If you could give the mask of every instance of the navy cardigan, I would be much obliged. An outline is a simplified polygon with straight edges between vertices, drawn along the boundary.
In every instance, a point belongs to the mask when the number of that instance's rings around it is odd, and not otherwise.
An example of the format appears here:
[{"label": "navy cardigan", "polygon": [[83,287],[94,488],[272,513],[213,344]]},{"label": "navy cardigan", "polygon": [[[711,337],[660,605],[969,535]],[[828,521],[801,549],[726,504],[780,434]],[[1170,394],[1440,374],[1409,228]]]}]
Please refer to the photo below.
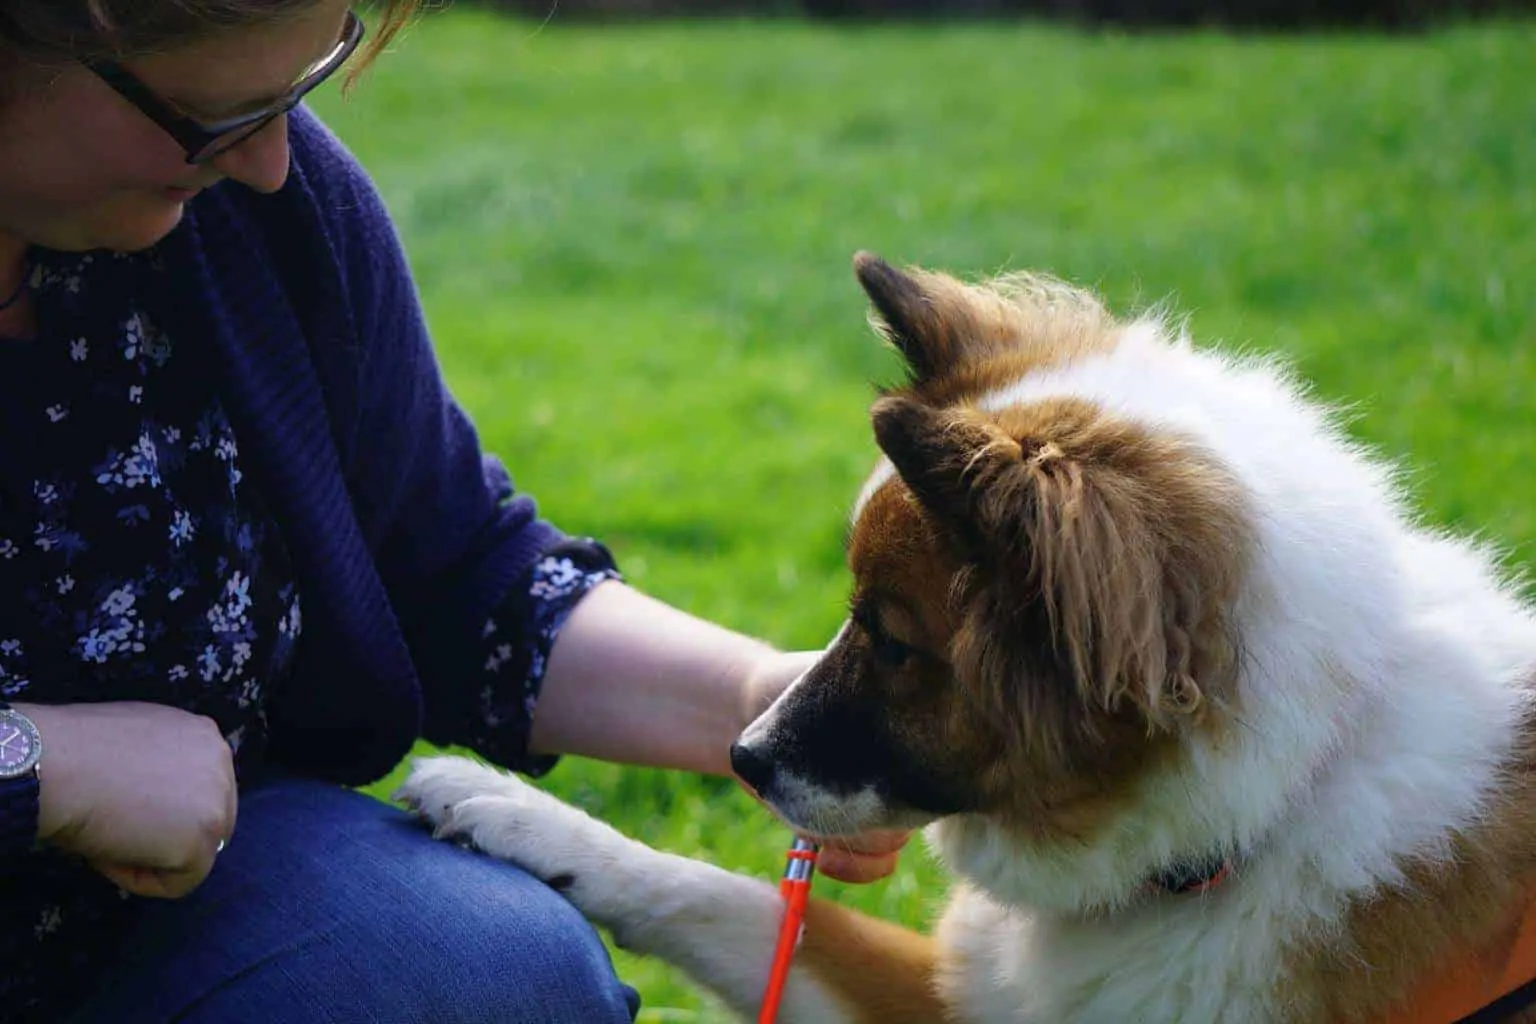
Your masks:
[{"label": "navy cardigan", "polygon": [[568,540],[513,487],[501,464],[481,451],[475,429],[444,386],[395,230],[370,180],[345,149],[313,115],[301,109],[291,115],[292,170],[285,187],[267,196],[226,181],[198,196],[161,248],[179,292],[160,314],[180,337],[206,339],[225,369],[220,390],[246,459],[291,551],[304,600],[305,628],[292,677],[269,701],[270,758],[283,766],[346,784],[363,784],[389,772],[419,735],[439,744],[468,741],[481,685],[478,633],[492,610],[526,578],[538,557]]}]

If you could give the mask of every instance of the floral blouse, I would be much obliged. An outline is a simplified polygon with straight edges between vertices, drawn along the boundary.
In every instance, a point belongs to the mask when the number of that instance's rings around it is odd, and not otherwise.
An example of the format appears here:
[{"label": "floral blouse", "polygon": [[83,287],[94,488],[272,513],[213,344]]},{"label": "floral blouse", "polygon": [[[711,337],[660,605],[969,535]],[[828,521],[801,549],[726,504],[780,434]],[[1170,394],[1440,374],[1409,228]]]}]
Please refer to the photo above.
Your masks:
[{"label": "floral blouse", "polygon": [[[171,339],[133,298],[150,292],[142,277],[164,272],[153,254],[38,254],[30,281],[41,329],[36,340],[0,339],[0,658],[0,696],[9,701],[48,703],[137,700],[173,705],[215,719],[236,754],[237,771],[245,778],[262,760],[266,730],[263,699],[286,677],[303,635],[302,597],[278,527],[241,469],[239,443],[215,389],[218,369],[192,339]],[[109,939],[112,916],[133,901],[87,869],[52,851],[39,850],[0,872],[0,1006],[35,1004],[75,984],[98,942]],[[593,584],[617,575],[610,564],[553,554],[538,564],[517,606],[532,598],[532,622],[510,611],[485,623],[481,703],[486,734],[505,731],[508,705],[523,719],[515,731],[524,737],[549,650],[570,609]]]}]

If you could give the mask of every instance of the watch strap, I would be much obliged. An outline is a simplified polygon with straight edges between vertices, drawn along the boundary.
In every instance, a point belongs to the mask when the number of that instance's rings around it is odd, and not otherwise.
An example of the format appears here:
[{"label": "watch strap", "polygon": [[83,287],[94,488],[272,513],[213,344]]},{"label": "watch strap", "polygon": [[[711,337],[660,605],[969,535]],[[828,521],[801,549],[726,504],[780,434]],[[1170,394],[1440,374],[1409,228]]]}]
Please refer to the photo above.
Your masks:
[{"label": "watch strap", "polygon": [[0,780],[0,859],[28,852],[36,842],[40,805],[38,773],[34,770],[16,778]]},{"label": "watch strap", "polygon": [[[36,841],[39,824],[40,800],[40,785],[38,772],[36,768],[22,775],[7,779],[0,779],[0,859],[30,852]],[[0,700],[0,710],[12,710],[8,703]]]}]

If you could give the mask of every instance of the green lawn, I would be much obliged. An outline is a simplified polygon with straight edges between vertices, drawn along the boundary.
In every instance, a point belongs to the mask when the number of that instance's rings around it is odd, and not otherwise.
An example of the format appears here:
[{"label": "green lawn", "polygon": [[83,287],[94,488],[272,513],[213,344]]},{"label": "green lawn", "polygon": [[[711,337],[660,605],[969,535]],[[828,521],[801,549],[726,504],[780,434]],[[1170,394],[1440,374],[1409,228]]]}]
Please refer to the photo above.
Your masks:
[{"label": "green lawn", "polygon": [[[1429,515],[1505,541],[1515,564],[1528,563],[1536,533],[1536,289],[1536,24],[1460,29],[1406,39],[1096,38],[1032,26],[837,30],[788,23],[546,29],[465,11],[431,17],[408,34],[345,103],[332,91],[316,103],[371,169],[400,221],[448,375],[493,448],[558,523],[609,540],[633,582],[690,610],[786,645],[819,645],[839,623],[846,583],[840,548],[847,506],[873,456],[864,407],[895,366],[870,336],[847,262],[856,248],[971,273],[1031,265],[1102,287],[1122,308],[1169,297],[1190,314],[1196,335],[1290,353],[1327,398],[1355,403],[1359,435],[1410,461]],[[566,761],[548,784],[651,842],[773,877],[786,835],[728,784]],[[819,883],[819,891],[918,924],[942,892],[934,867],[917,852],[893,881],[861,889]],[[646,1021],[719,1019],[719,1015],[662,967],[620,960],[647,1000]]]}]

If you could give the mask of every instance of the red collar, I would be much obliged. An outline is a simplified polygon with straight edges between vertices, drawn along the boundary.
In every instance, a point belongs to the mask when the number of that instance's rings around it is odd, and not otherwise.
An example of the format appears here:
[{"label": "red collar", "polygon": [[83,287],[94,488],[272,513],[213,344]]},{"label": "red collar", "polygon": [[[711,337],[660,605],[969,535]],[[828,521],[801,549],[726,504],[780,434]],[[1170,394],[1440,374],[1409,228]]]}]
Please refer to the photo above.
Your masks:
[{"label": "red collar", "polygon": [[1153,876],[1146,884],[1148,891],[1177,895],[1203,893],[1215,888],[1227,879],[1232,873],[1232,861],[1224,857],[1202,862],[1188,862],[1178,863]]}]

